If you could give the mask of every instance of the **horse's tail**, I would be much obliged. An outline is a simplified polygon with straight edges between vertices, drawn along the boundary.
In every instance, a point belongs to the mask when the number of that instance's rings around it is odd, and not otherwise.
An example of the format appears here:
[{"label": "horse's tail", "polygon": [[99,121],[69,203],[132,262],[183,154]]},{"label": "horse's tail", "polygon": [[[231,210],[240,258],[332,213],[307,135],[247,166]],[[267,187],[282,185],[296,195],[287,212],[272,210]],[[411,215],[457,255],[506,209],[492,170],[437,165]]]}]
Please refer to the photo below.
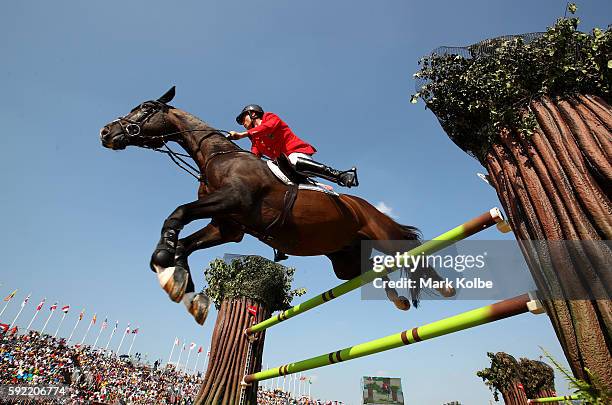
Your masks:
[{"label": "horse's tail", "polygon": [[402,234],[402,239],[405,240],[421,241],[422,235],[419,229],[413,226],[398,224]]}]

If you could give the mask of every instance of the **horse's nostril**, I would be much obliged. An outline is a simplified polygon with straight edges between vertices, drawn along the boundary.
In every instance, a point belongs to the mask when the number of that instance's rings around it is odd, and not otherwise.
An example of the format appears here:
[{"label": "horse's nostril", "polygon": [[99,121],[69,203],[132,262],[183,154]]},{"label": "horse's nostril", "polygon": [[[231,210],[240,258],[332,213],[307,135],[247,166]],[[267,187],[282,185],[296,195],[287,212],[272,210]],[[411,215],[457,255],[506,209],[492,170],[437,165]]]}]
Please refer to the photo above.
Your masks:
[{"label": "horse's nostril", "polygon": [[101,138],[105,138],[110,132],[108,128],[107,127],[103,127],[100,131],[100,136]]}]

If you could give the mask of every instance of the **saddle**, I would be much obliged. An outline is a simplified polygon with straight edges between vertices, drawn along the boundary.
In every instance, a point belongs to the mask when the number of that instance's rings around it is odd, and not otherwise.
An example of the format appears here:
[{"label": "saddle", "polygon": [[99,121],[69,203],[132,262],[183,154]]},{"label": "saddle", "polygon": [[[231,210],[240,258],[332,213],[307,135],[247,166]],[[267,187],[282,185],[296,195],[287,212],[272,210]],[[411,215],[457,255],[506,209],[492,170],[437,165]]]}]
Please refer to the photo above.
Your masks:
[{"label": "saddle", "polygon": [[269,169],[275,176],[278,179],[286,185],[290,186],[297,185],[299,189],[311,190],[325,193],[330,195],[339,196],[339,194],[334,191],[332,187],[326,184],[320,183],[313,179],[295,170],[286,155],[282,154],[274,161],[268,160],[267,163]]}]

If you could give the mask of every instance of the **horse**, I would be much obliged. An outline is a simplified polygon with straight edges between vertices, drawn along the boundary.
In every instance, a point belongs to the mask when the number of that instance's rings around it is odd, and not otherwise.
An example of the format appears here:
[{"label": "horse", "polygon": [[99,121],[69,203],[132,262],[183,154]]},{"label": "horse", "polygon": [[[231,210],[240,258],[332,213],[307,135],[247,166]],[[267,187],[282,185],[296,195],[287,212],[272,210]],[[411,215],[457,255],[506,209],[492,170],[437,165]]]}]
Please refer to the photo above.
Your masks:
[{"label": "horse", "polygon": [[[295,190],[291,204],[286,203],[292,188],[278,180],[263,160],[232,142],[221,132],[193,115],[167,104],[176,96],[174,86],[158,99],[143,102],[127,114],[105,125],[100,131],[101,146],[114,150],[122,150],[129,146],[158,149],[172,141],[181,146],[197,165],[199,184],[197,200],[178,206],[163,223],[160,239],[151,257],[150,268],[156,273],[160,284],[172,301],[184,303],[188,311],[200,325],[204,323],[210,303],[204,292],[196,293],[189,269],[188,258],[195,251],[231,242],[240,242],[246,233],[254,236],[273,248],[288,255],[303,256],[326,255],[330,260],[336,277],[342,280],[349,280],[361,274],[361,241],[376,241],[375,249],[393,255],[392,241],[402,240],[420,244],[420,233],[416,227],[399,224],[362,198],[346,194],[333,194],[304,189]],[[184,226],[197,219],[210,219],[208,225],[188,236],[179,239],[179,235]],[[410,301],[392,289],[386,288],[387,297],[401,310],[410,309]],[[432,268],[424,267],[412,273],[411,277],[441,279]],[[418,288],[410,292],[414,307],[418,305]],[[443,296],[451,296],[455,292],[448,289],[438,289]],[[370,257],[370,252],[365,252],[365,257]]]}]

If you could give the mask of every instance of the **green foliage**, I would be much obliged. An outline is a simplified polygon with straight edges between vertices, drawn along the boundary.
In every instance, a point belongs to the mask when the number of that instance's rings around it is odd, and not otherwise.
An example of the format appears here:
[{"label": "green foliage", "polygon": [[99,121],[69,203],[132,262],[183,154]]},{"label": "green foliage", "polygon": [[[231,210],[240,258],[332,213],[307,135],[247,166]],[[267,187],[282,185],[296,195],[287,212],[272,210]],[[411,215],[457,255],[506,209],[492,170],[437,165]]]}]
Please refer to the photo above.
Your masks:
[{"label": "green foliage", "polygon": [[[451,139],[464,150],[482,161],[491,144],[502,129],[517,130],[528,135],[532,133],[536,125],[535,117],[528,110],[529,102],[544,95],[553,97],[577,94],[596,94],[609,101],[612,94],[612,30],[594,29],[590,35],[577,30],[579,19],[573,18],[560,18],[553,27],[529,42],[522,36],[505,37],[487,40],[455,52],[435,53],[419,60],[420,70],[414,75],[422,85],[410,102],[415,103],[419,98],[424,100],[427,108],[432,110]],[[567,8],[571,13],[575,6],[570,4]]]},{"label": "green foliage", "polygon": [[540,393],[544,391],[555,391],[554,376],[554,372],[553,368],[543,362],[524,358],[520,358],[519,363],[520,373],[522,377],[522,382],[527,398],[536,398],[541,396]]},{"label": "green foliage", "polygon": [[482,370],[477,372],[477,376],[481,378],[493,393],[495,401],[499,401],[499,392],[514,390],[517,383],[521,381],[520,371],[516,359],[512,356],[506,353],[502,352],[495,353],[487,352],[487,356],[491,359],[491,367]]},{"label": "green foliage", "polygon": [[[602,392],[587,382],[576,378],[566,369],[550,355],[547,351],[540,347],[544,354],[553,364],[558,371],[564,375],[575,395],[577,395],[579,399],[583,401],[582,403],[589,405],[605,405],[612,402],[612,392]],[[596,383],[598,382],[598,377],[594,375],[586,368],[585,369],[590,379]],[[604,386],[601,384],[596,384],[599,386]]]},{"label": "green foliage", "polygon": [[222,301],[239,297],[247,297],[266,305],[272,311],[289,309],[293,297],[305,294],[305,289],[290,290],[295,269],[286,267],[259,256],[246,256],[232,260],[229,264],[220,258],[209,263],[209,267],[204,272],[208,285],[206,292],[219,310]]}]

